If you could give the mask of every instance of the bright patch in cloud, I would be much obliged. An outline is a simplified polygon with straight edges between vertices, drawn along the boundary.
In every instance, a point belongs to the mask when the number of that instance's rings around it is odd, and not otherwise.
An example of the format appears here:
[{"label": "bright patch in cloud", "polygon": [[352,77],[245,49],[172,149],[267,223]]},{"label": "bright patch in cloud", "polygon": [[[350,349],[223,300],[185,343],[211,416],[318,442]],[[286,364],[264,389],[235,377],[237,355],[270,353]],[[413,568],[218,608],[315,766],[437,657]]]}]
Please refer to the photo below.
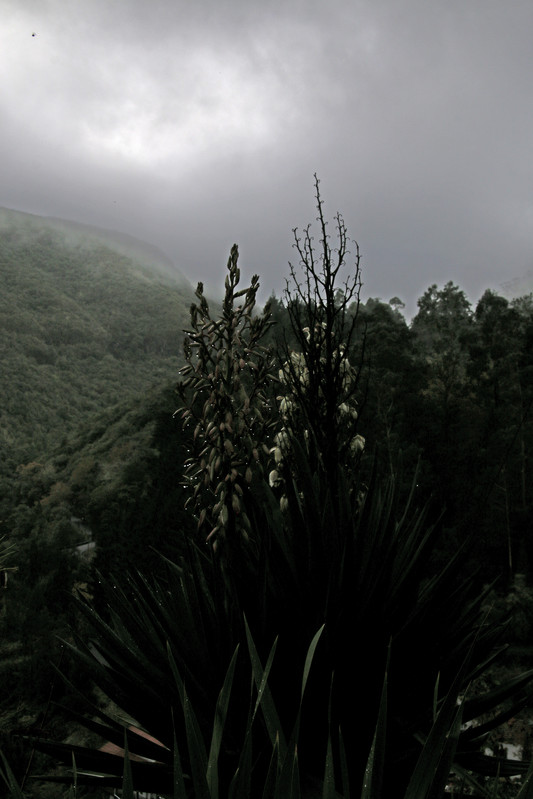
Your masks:
[{"label": "bright patch in cloud", "polygon": [[81,123],[82,142],[99,158],[102,153],[142,165],[158,166],[177,161],[185,166],[198,159],[208,161],[228,153],[253,151],[269,145],[275,139],[282,115],[283,102],[276,100],[273,82],[250,73],[245,62],[229,63],[202,52],[190,57],[183,69],[175,65],[175,76],[167,75],[164,90],[153,76],[138,70],[128,70],[104,102],[94,102],[87,117]]}]

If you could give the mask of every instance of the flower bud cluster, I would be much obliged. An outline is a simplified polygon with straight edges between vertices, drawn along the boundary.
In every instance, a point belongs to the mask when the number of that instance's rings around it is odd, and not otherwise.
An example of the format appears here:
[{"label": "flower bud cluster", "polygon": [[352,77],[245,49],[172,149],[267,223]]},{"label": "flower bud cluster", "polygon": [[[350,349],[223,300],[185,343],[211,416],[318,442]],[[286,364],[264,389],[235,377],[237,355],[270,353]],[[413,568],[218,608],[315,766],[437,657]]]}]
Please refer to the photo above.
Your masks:
[{"label": "flower bud cluster", "polygon": [[[279,414],[284,425],[274,438],[274,446],[269,450],[274,465],[269,474],[269,485],[275,489],[282,489],[284,484],[284,472],[290,445],[290,433],[298,432],[303,435],[304,442],[309,438],[307,429],[298,430],[298,401],[295,395],[295,380],[299,385],[299,392],[306,391],[311,380],[305,354],[293,351],[279,371],[279,382],[287,387],[289,394],[277,397]],[[347,397],[337,405],[335,412],[336,423],[339,429],[353,429],[353,424],[358,418],[355,400],[351,399],[351,389],[357,375],[350,363],[343,347],[339,346],[333,353],[333,358],[341,379],[341,390]],[[355,457],[365,450],[365,438],[359,434],[355,434],[350,440],[348,448],[350,455]],[[315,336],[318,341],[326,327],[324,323],[315,326]],[[282,510],[287,509],[287,498],[283,493],[279,502]],[[306,340],[310,341],[311,333],[309,328],[303,328]],[[326,361],[325,357],[321,357],[319,362],[323,365]]]},{"label": "flower bud cluster", "polygon": [[216,321],[211,318],[208,304],[203,295],[203,286],[199,284],[196,294],[200,302],[191,308],[191,330],[187,331],[184,348],[187,365],[180,370],[184,378],[177,388],[186,404],[179,411],[185,427],[195,424],[193,438],[196,449],[186,465],[186,477],[192,491],[190,499],[197,513],[198,527],[206,530],[208,541],[235,531],[247,540],[252,528],[246,512],[246,495],[255,474],[261,472],[261,462],[268,454],[268,448],[263,443],[272,424],[265,385],[272,379],[272,361],[269,351],[258,343],[271,324],[268,306],[260,317],[252,314],[259,285],[256,275],[248,289],[236,290],[240,275],[237,265],[238,250],[235,244],[230,254],[222,317]]}]

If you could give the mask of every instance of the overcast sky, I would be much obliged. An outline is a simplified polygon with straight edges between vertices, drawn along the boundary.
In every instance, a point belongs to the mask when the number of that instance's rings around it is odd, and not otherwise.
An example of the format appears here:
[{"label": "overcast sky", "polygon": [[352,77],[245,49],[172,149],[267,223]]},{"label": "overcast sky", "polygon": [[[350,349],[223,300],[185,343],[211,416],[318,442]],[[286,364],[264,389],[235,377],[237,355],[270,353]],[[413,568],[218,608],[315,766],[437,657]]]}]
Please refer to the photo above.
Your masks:
[{"label": "overcast sky", "polygon": [[127,232],[161,247],[193,283],[202,279],[213,292],[221,289],[230,245],[239,243],[243,278],[259,273],[265,299],[272,290],[280,295],[292,259],[292,228],[314,221],[313,172],[318,173],[328,218],[340,210],[362,253],[363,298],[400,296],[412,313],[419,297],[431,283],[457,282],[475,303],[486,287],[494,287],[533,268],[533,2],[529,0],[15,0],[0,0],[0,205],[32,213],[57,216]]}]

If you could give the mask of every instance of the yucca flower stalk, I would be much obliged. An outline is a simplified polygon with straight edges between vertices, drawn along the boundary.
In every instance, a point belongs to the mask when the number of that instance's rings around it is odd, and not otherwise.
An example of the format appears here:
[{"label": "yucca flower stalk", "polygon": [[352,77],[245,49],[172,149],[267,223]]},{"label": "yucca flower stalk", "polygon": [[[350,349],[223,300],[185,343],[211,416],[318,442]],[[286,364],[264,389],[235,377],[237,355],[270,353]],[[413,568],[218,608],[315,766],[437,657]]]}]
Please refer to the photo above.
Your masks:
[{"label": "yucca flower stalk", "polygon": [[191,505],[198,519],[198,528],[206,531],[206,537],[213,542],[228,536],[249,539],[250,522],[242,499],[256,475],[260,475],[268,453],[268,443],[275,422],[269,389],[274,379],[272,358],[269,351],[261,342],[271,323],[268,305],[260,315],[254,315],[259,279],[253,275],[249,288],[239,289],[238,247],[234,244],[228,260],[222,315],[218,320],[213,319],[200,282],[196,291],[199,303],[191,305],[191,328],[185,332],[184,351],[187,364],[181,370],[182,379],[177,387],[185,405],[176,412],[185,425],[193,429],[194,452],[187,465],[186,476],[192,490]]},{"label": "yucca flower stalk", "polygon": [[364,352],[364,336],[360,341],[357,324],[361,285],[360,254],[357,242],[350,239],[345,221],[339,212],[335,217],[335,244],[331,240],[318,178],[315,174],[315,193],[319,241],[315,244],[312,225],[307,225],[301,234],[295,227],[293,245],[298,256],[298,263],[289,265],[291,278],[287,281],[284,297],[293,336],[297,342],[297,353],[284,344],[279,354],[286,410],[294,430],[309,430],[317,444],[317,450],[325,466],[326,473],[340,460],[344,465],[353,462],[353,455],[350,451],[353,442],[362,443],[362,438],[357,439],[360,362],[352,360],[355,344],[360,352]]}]

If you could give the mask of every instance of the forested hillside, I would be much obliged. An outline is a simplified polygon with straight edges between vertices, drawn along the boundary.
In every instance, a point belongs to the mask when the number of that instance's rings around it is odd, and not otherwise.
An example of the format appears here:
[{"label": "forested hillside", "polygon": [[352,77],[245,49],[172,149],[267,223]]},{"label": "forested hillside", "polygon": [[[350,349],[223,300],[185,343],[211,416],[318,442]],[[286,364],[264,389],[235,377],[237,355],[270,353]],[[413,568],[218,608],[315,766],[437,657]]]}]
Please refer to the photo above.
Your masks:
[{"label": "forested hillside", "polygon": [[0,336],[1,358],[0,446],[2,463],[13,465],[25,460],[38,460],[90,414],[169,378],[175,373],[181,360],[182,329],[186,320],[192,292],[189,285],[178,272],[173,275],[163,255],[135,240],[123,241],[107,232],[5,210],[0,210]]},{"label": "forested hillside", "polygon": [[529,529],[533,505],[532,479],[533,423],[533,296],[508,300],[488,289],[473,307],[460,287],[451,282],[441,287],[431,286],[418,301],[418,312],[409,327],[395,306],[369,299],[360,306],[359,318],[366,337],[361,380],[362,412],[368,445],[377,448],[381,468],[397,474],[400,464],[412,474],[418,462],[417,491],[435,499],[435,507],[444,511],[443,557],[470,541],[470,549],[464,549],[464,568],[478,568],[481,580],[499,579],[500,585],[512,584],[514,573],[532,574],[533,554]]},{"label": "forested hillside", "polygon": [[[488,289],[473,306],[460,286],[450,282],[443,286],[430,286],[418,301],[418,311],[409,325],[401,312],[402,301],[394,297],[390,303],[363,297],[358,308],[357,327],[359,334],[353,348],[353,360],[359,365],[358,394],[361,424],[366,440],[366,463],[374,453],[382,474],[393,473],[410,485],[410,478],[418,467],[417,490],[421,496],[433,496],[435,511],[444,513],[445,533],[441,541],[443,558],[464,544],[474,529],[476,536],[464,553],[464,568],[478,568],[481,580],[500,579],[500,585],[512,583],[515,572],[531,575],[533,568],[533,550],[529,529],[533,505],[533,295],[508,299]],[[282,328],[283,305],[275,299],[271,310],[278,323],[270,333],[274,338]]]},{"label": "forested hillside", "polygon": [[[74,548],[88,538],[88,521],[101,511],[102,525],[119,503],[123,520],[133,500],[139,508],[150,492],[149,463],[155,462],[151,440],[157,425],[153,396],[175,379],[182,360],[182,341],[193,291],[189,283],[156,248],[112,232],[0,209],[0,512],[0,548],[15,546],[17,572],[8,572],[9,590],[2,599],[2,653],[0,664],[2,731],[37,712],[50,686],[52,663],[57,663],[58,633],[67,634],[68,603],[64,599],[76,581],[88,581],[87,563]],[[110,533],[117,558],[123,546],[114,519],[110,519]],[[128,500],[120,485],[135,473],[140,481]],[[146,520],[147,504],[140,517]]]}]

